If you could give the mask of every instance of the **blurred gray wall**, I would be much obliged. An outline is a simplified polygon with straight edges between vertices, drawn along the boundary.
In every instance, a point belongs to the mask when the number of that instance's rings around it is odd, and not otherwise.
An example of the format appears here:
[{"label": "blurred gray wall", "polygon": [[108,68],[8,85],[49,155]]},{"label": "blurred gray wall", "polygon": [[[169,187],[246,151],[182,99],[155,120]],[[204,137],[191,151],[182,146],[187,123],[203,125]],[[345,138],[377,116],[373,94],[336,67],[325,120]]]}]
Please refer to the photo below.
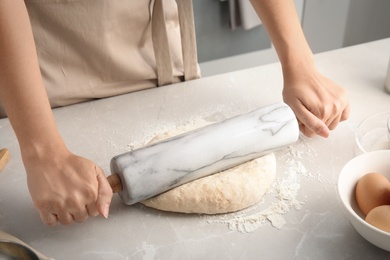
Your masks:
[{"label": "blurred gray wall", "polygon": [[390,37],[390,0],[351,0],[348,15],[344,40],[344,45],[347,46]]},{"label": "blurred gray wall", "polygon": [[222,2],[218,0],[193,0],[194,16],[195,21],[198,55],[199,62],[207,61],[245,53],[263,49],[270,48],[271,44],[267,34],[263,26],[259,26],[250,30],[245,30],[241,29],[231,30],[229,24],[229,10],[228,1]]},{"label": "blurred gray wall", "polygon": [[[302,26],[308,41],[314,53],[326,51],[352,45],[384,38],[390,37],[390,0],[296,0],[297,8],[302,20]],[[193,0],[199,62],[203,62],[270,48],[271,44],[268,35],[263,26],[259,26],[250,30],[237,29],[232,31],[229,26],[229,10],[228,1],[212,0]]]},{"label": "blurred gray wall", "polygon": [[307,39],[312,49],[315,53],[358,44],[385,38],[390,37],[390,0],[306,0],[305,5],[303,19],[303,29]]}]

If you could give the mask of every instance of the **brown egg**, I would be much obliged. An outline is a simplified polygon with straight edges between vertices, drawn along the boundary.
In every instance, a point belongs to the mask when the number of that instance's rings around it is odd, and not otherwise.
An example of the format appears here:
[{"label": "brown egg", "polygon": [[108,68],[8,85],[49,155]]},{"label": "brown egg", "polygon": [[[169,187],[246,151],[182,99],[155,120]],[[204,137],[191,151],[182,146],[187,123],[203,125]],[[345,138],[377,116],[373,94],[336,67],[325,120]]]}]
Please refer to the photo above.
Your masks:
[{"label": "brown egg", "polygon": [[375,208],[370,211],[366,217],[366,221],[372,225],[384,231],[389,232],[390,232],[390,205],[383,205]]},{"label": "brown egg", "polygon": [[365,175],[358,181],[355,192],[358,205],[363,214],[366,215],[373,209],[379,206],[384,205],[390,205],[390,184],[386,177],[378,173],[369,173]]}]

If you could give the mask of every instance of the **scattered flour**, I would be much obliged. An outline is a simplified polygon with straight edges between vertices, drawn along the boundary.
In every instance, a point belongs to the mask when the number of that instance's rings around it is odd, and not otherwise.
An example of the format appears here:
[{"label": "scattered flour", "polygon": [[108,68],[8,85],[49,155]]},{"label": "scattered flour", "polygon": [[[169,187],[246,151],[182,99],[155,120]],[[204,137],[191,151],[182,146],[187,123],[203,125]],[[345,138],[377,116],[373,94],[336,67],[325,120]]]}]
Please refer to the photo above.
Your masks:
[{"label": "scattered flour", "polygon": [[[308,171],[301,161],[302,157],[316,157],[315,152],[301,137],[297,143],[274,153],[278,160],[278,169],[282,169],[282,176],[276,180],[274,184],[270,189],[261,202],[254,206],[243,211],[224,215],[208,217],[207,223],[227,224],[230,230],[234,230],[244,233],[248,233],[253,232],[262,226],[266,223],[270,223],[274,228],[281,229],[287,222],[283,216],[293,210],[301,210],[305,202],[297,199],[300,188],[300,180],[302,177],[309,178],[317,178],[320,182],[323,178],[319,174],[316,176]],[[259,211],[262,206],[266,208]],[[270,205],[265,205],[267,201]]]}]

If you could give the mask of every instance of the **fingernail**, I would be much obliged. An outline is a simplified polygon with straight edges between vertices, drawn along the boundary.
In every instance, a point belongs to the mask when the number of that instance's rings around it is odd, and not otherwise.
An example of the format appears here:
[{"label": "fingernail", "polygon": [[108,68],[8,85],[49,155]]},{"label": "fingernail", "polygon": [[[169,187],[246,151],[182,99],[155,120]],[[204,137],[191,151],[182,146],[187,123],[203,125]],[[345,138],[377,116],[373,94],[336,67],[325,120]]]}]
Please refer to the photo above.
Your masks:
[{"label": "fingernail", "polygon": [[103,217],[107,219],[108,218],[109,210],[109,204],[105,204],[102,209],[102,211]]}]

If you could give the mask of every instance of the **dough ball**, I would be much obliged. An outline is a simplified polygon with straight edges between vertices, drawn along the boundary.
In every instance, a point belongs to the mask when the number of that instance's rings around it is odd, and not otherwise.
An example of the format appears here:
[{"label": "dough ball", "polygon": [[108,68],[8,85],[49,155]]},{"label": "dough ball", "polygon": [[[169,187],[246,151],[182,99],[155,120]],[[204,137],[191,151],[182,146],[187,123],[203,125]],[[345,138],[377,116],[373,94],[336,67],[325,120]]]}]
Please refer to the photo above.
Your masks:
[{"label": "dough ball", "polygon": [[[272,153],[221,172],[195,180],[172,189],[166,192],[144,201],[141,203],[149,207],[165,211],[185,213],[212,214],[218,214],[238,211],[251,206],[260,201],[271,185],[275,178],[276,168],[276,160],[274,154]],[[150,143],[160,141],[178,134],[183,131],[178,130],[172,131],[156,136]]]},{"label": "dough ball", "polygon": [[275,177],[276,161],[274,154],[272,153],[267,155],[227,170],[187,183],[156,196],[141,203],[149,207],[165,211],[188,213],[217,214],[232,212],[241,210],[251,206],[260,201],[271,185]]}]

